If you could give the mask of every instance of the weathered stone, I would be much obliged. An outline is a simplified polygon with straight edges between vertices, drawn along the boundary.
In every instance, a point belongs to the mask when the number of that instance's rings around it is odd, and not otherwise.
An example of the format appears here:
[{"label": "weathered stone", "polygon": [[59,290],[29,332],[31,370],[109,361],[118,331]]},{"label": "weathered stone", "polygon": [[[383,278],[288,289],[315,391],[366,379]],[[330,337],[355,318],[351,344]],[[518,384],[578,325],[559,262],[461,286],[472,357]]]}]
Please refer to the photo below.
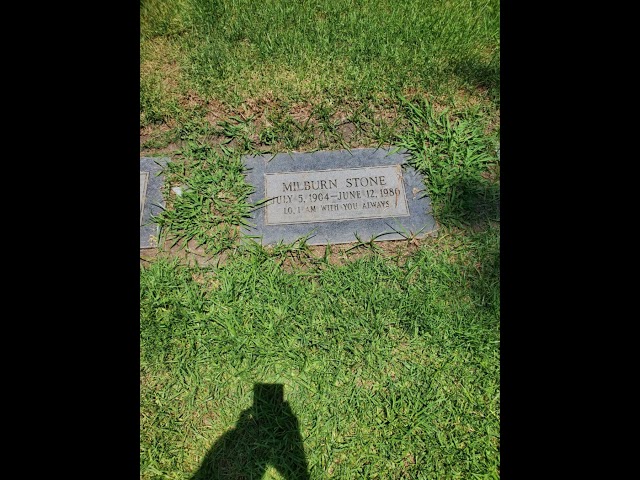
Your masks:
[{"label": "weathered stone", "polygon": [[243,228],[243,232],[266,245],[282,242],[290,243],[300,238],[309,236],[307,243],[317,245],[355,242],[359,240],[396,240],[411,236],[422,237],[437,228],[430,212],[430,199],[426,195],[423,177],[406,163],[407,152],[382,149],[362,149],[254,156],[242,158],[247,169],[246,179],[256,189],[249,199],[250,204],[260,204],[252,213],[251,226]]},{"label": "weathered stone", "polygon": [[168,158],[160,158],[142,157],[140,160],[140,194],[141,215],[140,222],[140,248],[149,248],[156,247],[159,235],[159,226],[154,222],[153,218],[161,212],[165,205],[162,193],[163,176],[159,174],[166,165]]}]

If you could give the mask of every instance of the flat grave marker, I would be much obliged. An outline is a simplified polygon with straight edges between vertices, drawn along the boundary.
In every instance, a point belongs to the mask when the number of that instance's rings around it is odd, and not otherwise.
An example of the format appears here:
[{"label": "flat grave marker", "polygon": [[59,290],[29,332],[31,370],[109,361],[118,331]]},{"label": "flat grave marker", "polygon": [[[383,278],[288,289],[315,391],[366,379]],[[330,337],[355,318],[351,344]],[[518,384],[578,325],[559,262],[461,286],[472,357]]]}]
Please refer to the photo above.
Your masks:
[{"label": "flat grave marker", "polygon": [[145,203],[147,183],[148,183],[148,177],[149,173],[145,171],[145,172],[140,171],[140,226],[142,226],[143,220],[143,214]]},{"label": "flat grave marker", "polygon": [[313,245],[349,243],[359,240],[367,241],[374,237],[378,240],[398,240],[410,236],[423,237],[437,228],[430,211],[431,203],[426,193],[422,176],[407,164],[407,152],[381,148],[315,152],[309,153],[286,153],[243,157],[247,182],[256,189],[247,200],[253,204],[262,203],[252,214],[249,227],[243,227],[243,232],[265,245],[292,242],[300,238],[309,236],[307,243]]},{"label": "flat grave marker", "polygon": [[165,205],[161,190],[163,182],[163,177],[160,173],[168,161],[168,158],[140,157],[140,249],[157,247],[157,242],[159,235],[159,226],[153,221],[153,217],[159,214]]}]

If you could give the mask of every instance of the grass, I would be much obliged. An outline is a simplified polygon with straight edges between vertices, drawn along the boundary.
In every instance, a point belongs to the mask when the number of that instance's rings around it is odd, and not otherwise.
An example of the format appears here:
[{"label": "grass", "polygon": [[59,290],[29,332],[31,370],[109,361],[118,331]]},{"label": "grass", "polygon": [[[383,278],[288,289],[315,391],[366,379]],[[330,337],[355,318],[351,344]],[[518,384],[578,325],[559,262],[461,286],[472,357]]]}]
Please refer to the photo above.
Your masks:
[{"label": "grass", "polygon": [[[189,142],[181,153],[187,158],[197,161],[179,163],[170,162],[166,174],[167,181],[164,198],[168,199],[167,208],[158,219],[158,224],[167,232],[174,245],[179,243],[186,244],[195,240],[195,248],[204,246],[206,251],[214,254],[232,247],[239,239],[239,230],[235,227],[241,224],[250,211],[250,206],[241,201],[248,195],[251,187],[244,182],[243,167],[239,156],[227,150],[227,155],[218,154],[211,146],[203,143]],[[181,196],[169,191],[168,186],[176,183],[183,191]]]},{"label": "grass", "polygon": [[[226,266],[213,269],[188,268],[166,260],[155,262],[141,274],[141,412],[141,477],[146,478],[188,478],[217,438],[234,427],[242,410],[251,407],[253,386],[257,383],[283,384],[285,396],[298,420],[311,478],[450,478],[497,477],[499,466],[499,296],[497,292],[499,260],[493,231],[477,238],[445,239],[404,259],[402,264],[372,254],[338,267],[318,260],[315,266],[285,272],[277,255],[237,252]],[[235,472],[252,478],[241,463]],[[230,462],[243,452],[229,452]]]},{"label": "grass", "polygon": [[483,0],[435,2],[378,0],[365,2],[328,0],[293,2],[271,1],[262,3],[259,8],[249,0],[218,2],[202,0],[185,0],[172,4],[158,0],[147,0],[142,4],[141,27],[142,38],[152,47],[157,38],[173,40],[180,34],[180,42],[173,42],[175,48],[185,52],[179,69],[186,85],[201,95],[228,99],[261,96],[268,90],[281,89],[285,97],[294,99],[299,96],[320,95],[326,90],[352,98],[378,94],[408,87],[441,90],[482,87],[493,90],[499,87],[498,0]]},{"label": "grass", "polygon": [[499,184],[495,181],[499,174],[499,162],[497,156],[499,145],[499,132],[490,135],[486,131],[486,118],[475,108],[452,114],[447,109],[437,114],[432,105],[422,100],[415,104],[402,99],[402,105],[408,111],[409,125],[406,134],[399,138],[397,144],[407,149],[412,155],[411,163],[420,171],[424,173],[430,197],[434,200],[434,213],[441,222],[458,226],[483,221],[499,221]]},{"label": "grass", "polygon": [[[140,480],[228,478],[451,479],[500,478],[500,161],[499,4],[498,0],[421,2],[307,0],[301,2],[229,0],[141,1],[141,155],[170,156],[165,175],[166,209],[158,218],[167,245],[140,267]],[[360,241],[349,245],[308,246],[304,240],[267,247],[241,240],[239,229],[253,206],[245,202],[252,188],[243,181],[242,154],[390,146],[407,149],[413,166],[423,174],[439,229],[437,236],[391,242]],[[202,251],[215,262],[204,264],[186,262],[175,250]]]},{"label": "grass", "polygon": [[267,100],[271,105],[285,102],[313,104],[331,103],[337,106],[346,102],[381,103],[399,93],[418,92],[445,98],[466,94],[489,99],[499,106],[499,2],[495,0],[453,0],[440,2],[374,0],[365,2],[328,0],[293,2],[276,1],[262,2],[259,8],[250,0],[221,1],[189,0],[170,2],[163,0],[145,0],[141,5],[141,124],[147,125],[170,120],[181,112],[187,112],[197,103],[214,101],[213,110],[221,103],[235,108],[250,100]]},{"label": "grass", "polygon": [[[232,116],[214,126],[194,121],[183,124],[180,131],[185,146],[173,154],[174,159],[165,173],[167,184],[165,195],[171,205],[157,221],[174,244],[186,245],[193,241],[196,248],[201,247],[210,255],[235,247],[239,239],[239,226],[243,224],[252,207],[244,202],[252,188],[244,182],[241,155],[278,151],[269,146],[264,149],[260,139],[264,132],[258,133],[250,118]],[[399,115],[395,121],[406,126],[401,132],[390,128],[378,144],[390,142],[410,152],[412,164],[425,175],[434,215],[443,226],[481,225],[487,222],[499,220],[499,160],[497,156],[499,141],[499,130],[488,131],[491,117],[478,107],[461,109],[454,107],[437,112],[431,104],[423,100],[412,102],[402,97],[398,97]],[[280,138],[280,148],[300,134],[315,139],[323,136],[304,125],[295,125],[286,131],[278,129],[270,131],[274,138]],[[349,148],[344,138],[337,134],[327,145],[339,148]],[[179,198],[169,190],[171,184],[187,190]]]}]

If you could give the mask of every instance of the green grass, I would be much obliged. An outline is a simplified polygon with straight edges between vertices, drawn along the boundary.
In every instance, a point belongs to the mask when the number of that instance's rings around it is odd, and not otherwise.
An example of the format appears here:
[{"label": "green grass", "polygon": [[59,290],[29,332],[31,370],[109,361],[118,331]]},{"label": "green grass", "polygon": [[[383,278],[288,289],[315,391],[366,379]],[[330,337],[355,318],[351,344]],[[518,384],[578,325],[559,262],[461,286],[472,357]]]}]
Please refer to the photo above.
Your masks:
[{"label": "green grass", "polygon": [[[170,162],[165,173],[164,198],[168,198],[166,210],[156,220],[163,230],[163,238],[168,237],[172,242],[172,246],[178,244],[184,246],[191,242],[195,242],[194,248],[204,247],[207,253],[215,254],[233,247],[239,239],[238,226],[244,222],[251,208],[244,200],[252,188],[244,182],[243,167],[239,156],[225,148],[226,155],[217,153],[212,147],[204,143],[188,142],[186,148],[180,152],[185,158],[198,161],[184,162]],[[168,189],[174,183],[183,190],[182,195],[177,195]]]},{"label": "green grass", "polygon": [[399,138],[397,144],[405,148],[412,154],[410,163],[424,174],[429,194],[433,201],[434,215],[443,223],[459,226],[474,223],[499,220],[499,163],[497,155],[499,144],[499,131],[488,133],[486,119],[477,107],[459,112],[446,111],[435,113],[433,106],[423,100],[413,104],[402,98],[402,105],[406,109],[409,120],[409,127],[404,135]]},{"label": "green grass", "polygon": [[[166,183],[165,198],[170,199],[170,207],[157,219],[167,237],[175,244],[185,245],[194,240],[194,247],[202,247],[208,254],[216,254],[234,247],[239,241],[239,227],[244,223],[252,207],[245,201],[252,188],[243,181],[241,155],[278,150],[269,147],[261,148],[261,137],[251,119],[233,116],[212,126],[196,121],[184,123],[180,130],[185,147],[175,153],[165,173]],[[442,226],[481,226],[489,222],[499,221],[499,161],[497,156],[499,130],[488,131],[492,117],[478,107],[461,109],[454,107],[436,113],[432,105],[423,100],[414,102],[398,97],[399,121],[407,127],[400,131],[390,128],[375,145],[390,142],[410,152],[412,165],[424,174],[435,216]],[[287,130],[273,130],[273,135],[286,150],[287,141],[306,131],[303,125]],[[335,132],[335,138],[326,145],[348,148],[344,139]],[[181,186],[186,192],[179,197],[169,191],[169,185]],[[322,134],[309,128],[307,133],[312,141],[317,140]],[[312,114],[322,116],[322,109],[314,109]]]},{"label": "green grass", "polygon": [[[235,425],[241,411],[251,406],[254,383],[283,383],[285,396],[298,420],[311,478],[494,478],[499,470],[499,315],[497,231],[492,229],[481,236],[443,240],[413,254],[400,263],[372,254],[338,267],[318,260],[315,265],[286,272],[276,257],[247,250],[236,253],[226,265],[213,269],[189,268],[162,259],[141,272],[141,478],[188,478],[214,442]],[[249,475],[240,464],[237,471]]]},{"label": "green grass", "polygon": [[[499,1],[491,0],[405,1],[340,1],[156,0],[141,1],[141,89],[140,104],[141,154],[171,156],[165,175],[166,210],[157,218],[167,243],[189,251],[200,248],[215,261],[205,266],[190,262],[164,248],[140,267],[140,480],[239,478],[280,479],[297,468],[307,469],[310,479],[492,479],[500,477],[500,162]],[[241,156],[247,154],[388,146],[407,149],[413,166],[423,174],[439,229],[435,237],[381,243],[366,239],[344,246],[310,247],[304,240],[265,248],[242,240],[238,231],[253,206],[246,203],[251,187],[244,182]],[[284,403],[267,397],[274,387],[283,387]],[[171,192],[174,186],[183,187],[182,196]]]},{"label": "green grass", "polygon": [[259,6],[249,0],[222,1],[202,0],[184,0],[177,2],[162,0],[145,0],[141,5],[141,120],[143,125],[171,118],[181,100],[195,95],[205,101],[214,99],[237,106],[248,99],[272,98],[276,100],[312,102],[353,100],[370,101],[409,91],[419,91],[438,96],[458,95],[460,91],[489,95],[493,102],[499,103],[499,0],[455,0],[426,2],[421,0],[393,1],[389,0],[355,1],[318,0],[296,2],[274,1],[261,2]]}]

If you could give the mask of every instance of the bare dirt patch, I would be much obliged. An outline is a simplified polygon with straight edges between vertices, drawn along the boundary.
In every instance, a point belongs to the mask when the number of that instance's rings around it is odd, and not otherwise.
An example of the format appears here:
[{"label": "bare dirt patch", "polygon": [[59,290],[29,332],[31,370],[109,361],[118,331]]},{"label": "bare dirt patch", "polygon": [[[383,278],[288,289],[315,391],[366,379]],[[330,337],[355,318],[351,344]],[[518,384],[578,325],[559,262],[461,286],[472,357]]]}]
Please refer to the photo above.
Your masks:
[{"label": "bare dirt patch", "polygon": [[[368,257],[378,255],[384,258],[395,261],[401,265],[426,242],[434,242],[435,233],[420,239],[398,240],[375,242],[373,246],[355,243],[328,245],[310,245],[279,254],[270,246],[266,246],[265,250],[275,258],[279,258],[281,266],[285,271],[291,272],[298,269],[314,268],[321,264],[340,266]],[[216,255],[207,254],[204,248],[196,246],[192,240],[186,248],[181,245],[171,246],[171,242],[165,241],[163,249],[155,248],[140,249],[140,266],[145,266],[159,258],[178,258],[184,265],[213,266],[220,266],[225,265],[234,251],[228,250]]]},{"label": "bare dirt patch", "polygon": [[182,264],[189,265],[197,265],[202,267],[209,266],[217,266],[225,263],[229,256],[229,252],[225,252],[215,255],[208,254],[204,248],[196,245],[194,240],[189,241],[185,247],[182,241],[172,246],[173,242],[166,240],[162,249],[158,248],[150,248],[140,249],[140,266],[145,266],[159,258],[165,258],[178,259]]}]

